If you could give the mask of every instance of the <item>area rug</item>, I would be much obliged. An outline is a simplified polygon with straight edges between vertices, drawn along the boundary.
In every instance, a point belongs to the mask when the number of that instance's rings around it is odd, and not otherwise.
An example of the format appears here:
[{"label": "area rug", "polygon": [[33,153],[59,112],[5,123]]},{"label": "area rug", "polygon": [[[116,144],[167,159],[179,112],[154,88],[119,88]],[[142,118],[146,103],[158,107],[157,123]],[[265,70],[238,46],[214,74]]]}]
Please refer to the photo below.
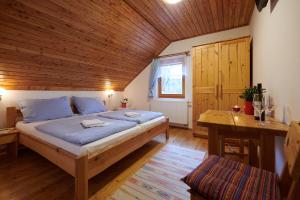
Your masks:
[{"label": "area rug", "polygon": [[189,187],[179,180],[186,175],[202,162],[205,156],[205,152],[194,150],[173,145],[166,145],[155,155],[140,169],[133,175],[112,195],[107,199],[112,200],[178,200],[185,199],[190,200],[190,195],[188,191]]}]

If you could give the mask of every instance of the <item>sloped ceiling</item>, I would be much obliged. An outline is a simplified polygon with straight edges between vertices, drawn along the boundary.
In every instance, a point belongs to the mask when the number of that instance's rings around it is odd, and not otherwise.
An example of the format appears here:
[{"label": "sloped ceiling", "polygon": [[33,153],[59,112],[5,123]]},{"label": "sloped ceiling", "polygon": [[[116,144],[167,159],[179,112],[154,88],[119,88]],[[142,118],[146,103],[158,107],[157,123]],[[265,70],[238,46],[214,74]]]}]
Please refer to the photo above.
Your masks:
[{"label": "sloped ceiling", "polygon": [[183,0],[177,4],[167,4],[162,0],[125,0],[128,4],[171,41],[181,40],[187,38],[234,28],[242,26],[248,25],[251,17],[255,2],[254,0]]},{"label": "sloped ceiling", "polygon": [[0,0],[0,86],[10,89],[39,90],[103,90],[109,88],[116,90],[123,90],[151,61],[155,57],[168,45],[173,41],[245,25],[249,23],[250,18],[254,5],[254,0],[184,0],[180,3],[175,5],[167,5],[161,0],[18,0]]}]

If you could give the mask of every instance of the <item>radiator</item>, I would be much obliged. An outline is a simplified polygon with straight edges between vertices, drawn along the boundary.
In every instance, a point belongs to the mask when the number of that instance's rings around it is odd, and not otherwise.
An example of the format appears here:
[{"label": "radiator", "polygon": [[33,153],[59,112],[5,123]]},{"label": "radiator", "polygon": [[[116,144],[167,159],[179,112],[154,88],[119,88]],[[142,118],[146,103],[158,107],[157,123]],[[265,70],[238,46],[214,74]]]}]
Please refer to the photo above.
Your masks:
[{"label": "radiator", "polygon": [[161,112],[165,114],[165,116],[169,117],[170,123],[172,123],[174,125],[188,126],[188,102],[180,101],[166,101],[152,100],[150,103],[150,110],[152,111]]}]

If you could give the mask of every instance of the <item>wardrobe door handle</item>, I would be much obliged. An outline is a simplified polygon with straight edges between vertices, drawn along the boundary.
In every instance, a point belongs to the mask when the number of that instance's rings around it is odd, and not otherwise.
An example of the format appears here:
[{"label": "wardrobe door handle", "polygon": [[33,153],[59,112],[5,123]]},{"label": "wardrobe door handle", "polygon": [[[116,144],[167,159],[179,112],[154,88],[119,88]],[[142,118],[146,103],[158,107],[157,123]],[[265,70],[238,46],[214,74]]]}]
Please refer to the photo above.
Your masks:
[{"label": "wardrobe door handle", "polygon": [[223,98],[223,84],[221,84],[221,95],[220,96],[222,100]]},{"label": "wardrobe door handle", "polygon": [[219,79],[220,83],[219,81],[220,85],[220,97],[218,98],[223,99],[223,80],[221,79],[223,79],[222,75],[223,75],[221,70],[219,70]]},{"label": "wardrobe door handle", "polygon": [[215,94],[216,99],[218,99],[219,93],[219,85],[217,84],[216,83]]}]

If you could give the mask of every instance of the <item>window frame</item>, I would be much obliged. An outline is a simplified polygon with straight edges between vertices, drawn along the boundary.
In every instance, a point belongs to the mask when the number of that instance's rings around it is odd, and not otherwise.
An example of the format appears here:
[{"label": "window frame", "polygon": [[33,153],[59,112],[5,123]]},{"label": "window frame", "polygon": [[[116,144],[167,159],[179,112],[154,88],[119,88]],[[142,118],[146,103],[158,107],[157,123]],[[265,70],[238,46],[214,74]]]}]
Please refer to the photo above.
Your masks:
[{"label": "window frame", "polygon": [[[181,98],[181,99],[185,98],[185,75],[182,75],[182,93],[180,94],[162,94],[162,80],[160,76],[158,79],[158,97],[161,98]],[[182,68],[184,69],[184,65]]]}]

